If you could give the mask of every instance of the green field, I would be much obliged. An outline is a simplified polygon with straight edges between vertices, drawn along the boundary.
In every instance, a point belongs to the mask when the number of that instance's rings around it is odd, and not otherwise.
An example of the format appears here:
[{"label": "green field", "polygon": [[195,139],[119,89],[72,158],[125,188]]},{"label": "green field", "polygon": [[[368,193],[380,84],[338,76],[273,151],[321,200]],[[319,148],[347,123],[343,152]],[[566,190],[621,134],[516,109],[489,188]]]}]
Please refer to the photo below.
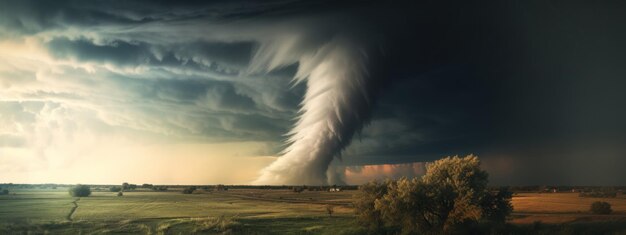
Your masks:
[{"label": "green field", "polygon": [[[78,199],[68,195],[67,188],[60,187],[56,189],[13,189],[10,195],[0,195],[0,234],[188,234],[362,234],[366,232],[355,221],[350,203],[354,191],[335,192],[313,191],[293,192],[289,190],[249,189],[232,189],[228,191],[208,191],[198,190],[193,194],[181,194],[182,188],[171,188],[166,192],[156,192],[143,189],[124,193],[123,197],[117,197],[117,193],[105,191],[94,191],[91,196]],[[613,206],[615,212],[611,215],[593,215],[586,211],[589,204],[597,199],[579,197],[574,193],[520,193],[513,198],[514,212],[509,221],[512,233],[534,233],[538,229],[549,234],[567,231],[588,231],[581,234],[595,234],[594,231],[617,231],[619,235],[626,233],[626,198],[623,194],[616,198],[607,199]],[[334,212],[332,216],[327,215],[326,207],[332,205]],[[538,227],[537,220],[543,225]]]},{"label": "green field", "polygon": [[[357,227],[352,216],[352,211],[347,207],[351,194],[344,192],[333,193],[327,192],[307,192],[297,193],[287,190],[232,190],[225,192],[209,192],[199,191],[193,194],[182,194],[178,191],[161,192],[143,191],[125,192],[123,197],[118,197],[112,192],[94,192],[91,196],[78,199],[70,197],[64,187],[54,190],[14,190],[15,195],[7,195],[0,197],[0,234],[13,233],[61,233],[74,234],[78,232],[86,234],[113,233],[179,234],[198,233],[213,233],[234,232],[260,234],[330,234],[353,233]],[[334,212],[331,218],[326,210],[327,205],[332,205]]]}]

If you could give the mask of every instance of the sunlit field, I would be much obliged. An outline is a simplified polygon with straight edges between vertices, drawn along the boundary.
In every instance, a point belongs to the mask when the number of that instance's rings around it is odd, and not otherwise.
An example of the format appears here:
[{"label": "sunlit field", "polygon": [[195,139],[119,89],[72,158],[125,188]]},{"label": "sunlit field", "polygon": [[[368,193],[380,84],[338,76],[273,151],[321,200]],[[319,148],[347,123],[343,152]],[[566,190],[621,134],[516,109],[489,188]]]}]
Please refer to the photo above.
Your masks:
[{"label": "sunlit field", "polygon": [[[558,223],[592,221],[623,221],[626,223],[626,195],[619,195],[615,198],[597,198],[579,197],[578,193],[518,193],[512,199],[512,203],[514,207],[514,215],[510,222],[521,224],[539,221],[545,223]],[[605,201],[610,203],[613,211],[611,215],[593,215],[589,212],[590,206],[594,201]]]},{"label": "sunlit field", "polygon": [[[177,234],[182,231],[198,233],[219,233],[233,229],[240,232],[251,232],[264,234],[287,233],[332,233],[338,230],[347,231],[355,226],[352,216],[352,210],[348,207],[351,196],[350,192],[309,192],[295,193],[289,190],[233,190],[221,192],[207,192],[199,190],[193,194],[182,194],[178,188],[167,192],[138,191],[126,192],[119,198],[115,192],[93,192],[91,196],[76,199],[69,196],[66,188],[53,189],[14,190],[15,195],[7,195],[0,197],[0,234],[11,233],[45,232],[73,234],[77,232],[96,233],[146,233]],[[332,217],[327,212],[327,205],[331,205],[333,209]]]},{"label": "sunlit field", "polygon": [[[38,233],[87,234],[115,233],[144,234],[177,234],[181,233],[214,234],[228,233],[243,234],[359,234],[364,231],[355,221],[350,203],[355,190],[349,190],[341,192],[305,191],[299,193],[284,189],[233,189],[226,191],[210,191],[198,190],[192,194],[181,194],[182,188],[171,188],[165,192],[156,192],[143,189],[127,192],[118,197],[117,193],[106,191],[94,191],[91,196],[78,199],[68,195],[67,188],[60,187],[56,189],[16,189],[9,195],[0,196],[0,234]],[[545,227],[563,224],[575,226],[582,223],[586,226],[616,226],[626,223],[626,198],[623,194],[615,198],[580,198],[577,193],[516,193],[512,200],[514,211],[508,222],[520,228],[531,228],[540,224]],[[589,212],[589,205],[597,200],[608,201],[612,206],[614,212],[610,215],[594,215]],[[330,216],[327,209],[329,205],[334,210]],[[625,229],[622,225],[618,231]]]}]

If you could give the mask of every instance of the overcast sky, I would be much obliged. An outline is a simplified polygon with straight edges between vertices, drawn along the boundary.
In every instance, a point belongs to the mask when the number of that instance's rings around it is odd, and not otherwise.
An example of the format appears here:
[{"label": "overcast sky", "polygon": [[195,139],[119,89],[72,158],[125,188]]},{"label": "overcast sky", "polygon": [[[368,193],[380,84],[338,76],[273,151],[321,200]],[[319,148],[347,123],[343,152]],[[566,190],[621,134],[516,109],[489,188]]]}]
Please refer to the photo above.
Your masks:
[{"label": "overcast sky", "polygon": [[282,1],[259,3],[252,1],[225,1],[166,3],[158,1],[0,1],[0,182],[29,183],[111,183],[242,184],[249,183],[284,150],[286,135],[295,124],[307,85],[293,81],[301,57],[341,35],[380,48],[376,65],[382,69],[370,113],[372,118],[331,167],[347,183],[360,183],[377,176],[421,175],[424,162],[452,155],[478,154],[493,184],[537,184],[626,185],[626,27],[625,5],[568,1],[535,1],[471,4],[403,3],[384,4],[380,1]]}]

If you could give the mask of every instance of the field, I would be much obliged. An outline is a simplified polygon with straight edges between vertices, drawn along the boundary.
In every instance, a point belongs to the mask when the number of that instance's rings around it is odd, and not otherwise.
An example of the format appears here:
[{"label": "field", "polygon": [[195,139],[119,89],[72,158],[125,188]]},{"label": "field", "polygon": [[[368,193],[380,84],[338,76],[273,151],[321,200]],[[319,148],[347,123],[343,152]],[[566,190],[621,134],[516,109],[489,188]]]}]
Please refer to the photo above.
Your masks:
[{"label": "field", "polygon": [[[65,187],[56,189],[17,189],[12,191],[15,195],[0,195],[0,234],[26,233],[97,234],[107,233],[152,234],[178,234],[201,233],[206,234],[227,232],[250,234],[359,234],[364,231],[356,224],[350,204],[353,191],[333,192],[305,191],[297,194],[289,190],[233,189],[226,191],[205,191],[199,190],[193,194],[182,194],[179,189],[171,189],[167,192],[139,191],[127,192],[120,198],[114,192],[96,191],[89,197],[77,199],[69,196]],[[626,231],[626,199],[624,195],[602,200],[611,203],[614,213],[610,215],[593,215],[588,212],[589,204],[600,199],[578,197],[577,193],[519,193],[514,196],[513,203],[515,210],[509,221],[519,227],[537,226],[536,220],[547,226],[551,224],[572,224],[576,223],[593,224],[610,222],[614,226],[618,225],[618,231]],[[334,212],[331,217],[326,211],[330,204]]]},{"label": "field", "polygon": [[[622,221],[626,223],[626,199],[625,195],[619,195],[615,198],[583,198],[578,196],[578,193],[520,193],[513,197],[512,202],[514,209],[514,215],[511,222],[518,224],[533,223],[536,221],[540,221],[544,223],[560,223],[594,221]],[[612,215],[593,215],[589,213],[589,206],[596,201],[605,201],[611,204],[613,211]]]}]

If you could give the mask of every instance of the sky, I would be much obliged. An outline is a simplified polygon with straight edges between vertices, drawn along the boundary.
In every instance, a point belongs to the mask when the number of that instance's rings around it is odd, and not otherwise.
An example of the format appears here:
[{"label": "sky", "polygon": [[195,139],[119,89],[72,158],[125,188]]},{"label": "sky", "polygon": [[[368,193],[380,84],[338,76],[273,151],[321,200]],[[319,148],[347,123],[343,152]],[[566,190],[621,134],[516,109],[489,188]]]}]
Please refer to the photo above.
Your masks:
[{"label": "sky", "polygon": [[[592,3],[580,1],[537,1],[446,4],[433,2],[395,1],[274,1],[261,3],[254,1],[0,1],[0,182],[27,183],[76,183],[115,184],[123,182],[165,184],[225,184],[321,182],[359,184],[375,178],[421,175],[426,162],[448,156],[478,154],[492,184],[501,185],[622,185],[626,184],[626,50],[625,3]],[[311,153],[310,161],[301,155]]]}]

